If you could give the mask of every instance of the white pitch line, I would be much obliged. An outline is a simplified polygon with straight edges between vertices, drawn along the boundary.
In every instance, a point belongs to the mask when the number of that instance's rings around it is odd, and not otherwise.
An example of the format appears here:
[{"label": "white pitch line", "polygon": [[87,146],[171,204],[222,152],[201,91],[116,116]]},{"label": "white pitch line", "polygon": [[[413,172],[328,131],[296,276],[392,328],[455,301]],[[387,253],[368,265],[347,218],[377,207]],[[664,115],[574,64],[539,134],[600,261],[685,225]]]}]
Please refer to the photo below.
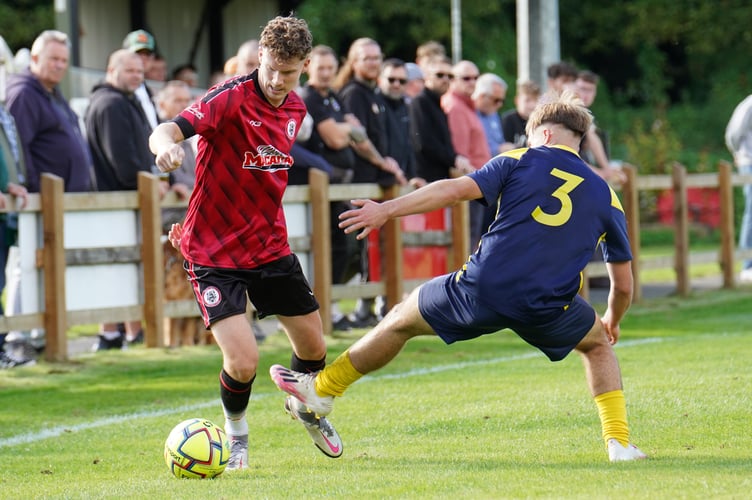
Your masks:
[{"label": "white pitch line", "polygon": [[[111,425],[135,419],[149,418],[187,412],[214,406],[222,404],[218,398],[210,401],[177,407],[151,411],[147,411],[109,417],[79,424],[66,426],[59,426],[0,439],[0,448],[32,443],[47,439],[58,437],[65,434],[78,432]],[[410,370],[402,373],[377,375],[363,377],[358,383],[391,379],[402,379],[471,367],[510,362],[544,356],[538,350],[526,353],[514,356],[507,356],[483,360],[470,361]],[[620,342],[617,346],[626,347],[661,342],[665,340],[660,337]],[[255,400],[272,396],[278,393],[254,393],[253,398]]]}]

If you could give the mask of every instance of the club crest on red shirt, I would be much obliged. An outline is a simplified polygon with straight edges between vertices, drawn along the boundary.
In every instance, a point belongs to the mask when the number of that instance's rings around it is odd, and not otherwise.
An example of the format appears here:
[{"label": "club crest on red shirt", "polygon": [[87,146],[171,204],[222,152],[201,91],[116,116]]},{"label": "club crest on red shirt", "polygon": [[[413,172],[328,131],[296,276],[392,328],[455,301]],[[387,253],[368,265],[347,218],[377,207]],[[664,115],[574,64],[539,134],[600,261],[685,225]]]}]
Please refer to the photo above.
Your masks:
[{"label": "club crest on red shirt", "polygon": [[287,122],[286,128],[286,132],[288,136],[290,139],[294,139],[296,135],[296,124],[295,120],[291,119]]}]

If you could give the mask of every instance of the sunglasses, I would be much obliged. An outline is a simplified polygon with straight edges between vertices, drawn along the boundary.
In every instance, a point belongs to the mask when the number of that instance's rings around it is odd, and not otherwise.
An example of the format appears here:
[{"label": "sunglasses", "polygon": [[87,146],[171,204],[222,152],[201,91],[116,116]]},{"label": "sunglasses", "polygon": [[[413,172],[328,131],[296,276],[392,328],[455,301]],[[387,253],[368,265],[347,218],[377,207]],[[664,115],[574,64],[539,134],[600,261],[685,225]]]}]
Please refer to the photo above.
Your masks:
[{"label": "sunglasses", "polygon": [[390,84],[398,83],[401,85],[405,85],[408,81],[407,79],[397,78],[392,77],[388,77],[387,79]]},{"label": "sunglasses", "polygon": [[454,75],[450,73],[447,73],[439,72],[435,74],[436,77],[441,79],[446,78],[450,79],[450,80],[454,78]]}]

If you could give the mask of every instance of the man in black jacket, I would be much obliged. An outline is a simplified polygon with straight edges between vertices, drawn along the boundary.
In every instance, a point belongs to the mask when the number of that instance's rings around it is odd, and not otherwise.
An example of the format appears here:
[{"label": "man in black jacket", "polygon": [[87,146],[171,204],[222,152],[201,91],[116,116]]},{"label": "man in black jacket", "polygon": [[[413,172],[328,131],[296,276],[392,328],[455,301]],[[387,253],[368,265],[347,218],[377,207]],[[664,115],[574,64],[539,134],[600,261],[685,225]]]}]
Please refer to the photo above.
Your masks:
[{"label": "man in black jacket", "polygon": [[450,168],[456,168],[462,173],[469,173],[475,170],[466,157],[457,154],[453,148],[447,118],[440,104],[440,98],[448,89],[453,76],[451,62],[445,57],[437,57],[427,62],[424,70],[425,82],[425,89],[409,102],[411,134],[415,150],[417,166],[416,175],[429,182],[450,177]]},{"label": "man in black jacket", "polygon": [[156,160],[149,149],[148,142],[151,128],[134,94],[143,81],[143,64],[139,55],[123,49],[115,52],[109,57],[105,81],[94,87],[85,119],[87,136],[94,162],[94,167],[99,191],[137,190],[137,177],[139,171],[150,171]]},{"label": "man in black jacket", "polygon": [[[155,170],[155,159],[149,148],[150,125],[134,94],[135,90],[143,83],[144,67],[140,55],[124,49],[112,53],[108,61],[105,81],[94,87],[86,114],[86,132],[93,158],[98,191],[137,190],[138,172]],[[143,334],[138,321],[125,322],[125,339],[116,322],[102,324],[98,342],[94,350],[118,349],[123,347],[124,341],[137,342],[142,340]],[[167,182],[161,182],[161,195],[170,188]]]}]

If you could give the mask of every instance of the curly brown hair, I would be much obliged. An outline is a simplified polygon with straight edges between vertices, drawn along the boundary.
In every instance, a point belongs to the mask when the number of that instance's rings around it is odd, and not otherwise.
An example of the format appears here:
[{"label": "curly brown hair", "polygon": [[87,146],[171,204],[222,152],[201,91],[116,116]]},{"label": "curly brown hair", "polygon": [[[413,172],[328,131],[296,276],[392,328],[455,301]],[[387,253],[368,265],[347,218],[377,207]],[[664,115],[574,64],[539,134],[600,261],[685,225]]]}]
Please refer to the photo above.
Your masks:
[{"label": "curly brown hair", "polygon": [[260,46],[268,50],[274,57],[284,61],[290,61],[296,59],[303,60],[307,58],[311,51],[313,38],[308,26],[305,20],[291,16],[287,17],[281,16],[277,16],[269,21],[264,28],[261,34],[259,41]]}]

